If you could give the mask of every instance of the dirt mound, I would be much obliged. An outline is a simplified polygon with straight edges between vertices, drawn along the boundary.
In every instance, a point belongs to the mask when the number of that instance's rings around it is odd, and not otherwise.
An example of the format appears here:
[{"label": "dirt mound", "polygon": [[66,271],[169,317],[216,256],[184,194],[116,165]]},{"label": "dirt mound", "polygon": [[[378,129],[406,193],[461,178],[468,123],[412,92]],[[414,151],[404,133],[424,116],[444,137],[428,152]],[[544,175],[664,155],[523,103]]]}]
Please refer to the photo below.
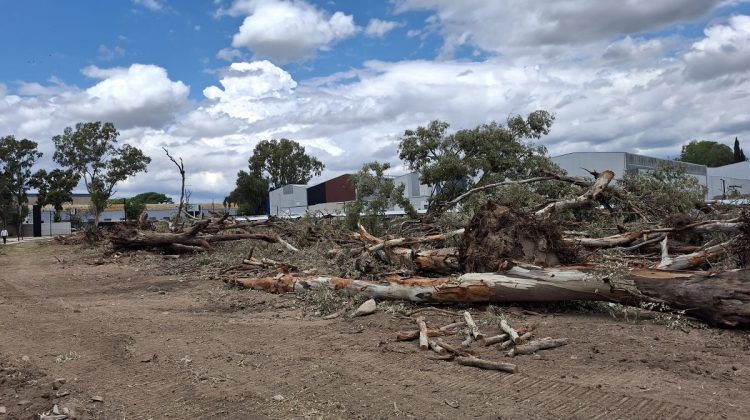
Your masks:
[{"label": "dirt mound", "polygon": [[575,253],[564,244],[560,230],[554,222],[536,220],[521,212],[489,201],[474,216],[466,229],[459,251],[459,261],[463,272],[493,272],[498,270],[498,265],[504,258],[544,266],[551,266],[576,262]]}]

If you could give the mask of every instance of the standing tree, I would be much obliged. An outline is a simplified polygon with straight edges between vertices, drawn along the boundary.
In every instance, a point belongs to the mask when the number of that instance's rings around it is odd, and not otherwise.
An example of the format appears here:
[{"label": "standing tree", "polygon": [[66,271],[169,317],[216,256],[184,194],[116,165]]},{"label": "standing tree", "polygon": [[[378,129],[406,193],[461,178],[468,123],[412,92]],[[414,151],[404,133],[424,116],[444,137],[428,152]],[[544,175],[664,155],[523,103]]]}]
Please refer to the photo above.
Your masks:
[{"label": "standing tree", "polygon": [[181,157],[179,159],[179,164],[174,157],[172,157],[166,148],[162,147],[165,152],[167,156],[176,166],[180,174],[181,178],[181,194],[177,212],[174,218],[175,224],[179,222],[181,218],[183,210],[186,210],[185,191],[186,193],[185,187],[186,173],[184,163]]},{"label": "standing tree", "polygon": [[270,189],[275,189],[288,184],[305,184],[314,176],[320,175],[325,166],[318,159],[305,153],[305,148],[295,141],[282,138],[281,140],[263,140],[255,148],[249,160],[250,173],[257,177],[268,181]]},{"label": "standing tree", "polygon": [[70,126],[66,128],[63,134],[52,137],[56,148],[54,159],[60,165],[73,171],[81,176],[90,195],[95,216],[95,226],[98,226],[100,215],[104,211],[117,183],[125,180],[129,177],[139,172],[146,171],[151,159],[143,154],[141,150],[135,147],[125,144],[120,147],[116,147],[119,134],[112,123],[89,122],[77,124],[74,131]]},{"label": "standing tree", "polygon": [[431,198],[428,211],[433,214],[439,207],[439,203],[452,199],[468,188],[508,179],[518,179],[533,176],[544,170],[551,170],[555,165],[548,159],[544,146],[536,146],[523,140],[537,139],[549,133],[554,117],[546,111],[534,111],[525,119],[519,115],[509,118],[505,126],[494,122],[471,129],[460,130],[453,134],[447,134],[448,124],[440,121],[433,121],[426,127],[419,127],[415,130],[406,130],[399,146],[399,157],[409,165],[409,169],[420,172],[422,182],[435,187],[436,195]]},{"label": "standing tree", "polygon": [[54,221],[60,221],[60,214],[63,209],[63,204],[73,202],[72,191],[78,184],[80,180],[80,175],[71,170],[67,170],[55,169],[48,173],[45,169],[39,169],[33,176],[29,184],[38,190],[37,204],[43,206],[48,205],[52,205],[55,210]]},{"label": "standing tree", "polygon": [[404,196],[405,184],[396,186],[393,179],[385,175],[385,171],[390,168],[390,164],[386,163],[371,162],[364,165],[358,173],[353,176],[351,180],[355,188],[356,196],[355,202],[347,204],[346,209],[347,219],[351,228],[356,229],[357,223],[361,220],[366,228],[371,232],[376,234],[380,233],[385,213],[391,207],[398,206],[402,208],[410,218],[418,218],[417,213],[410,201]]},{"label": "standing tree", "polygon": [[28,211],[27,203],[28,201],[26,192],[30,186],[30,181],[32,177],[31,169],[38,158],[42,157],[42,153],[37,151],[37,143],[28,139],[16,140],[13,135],[0,138],[0,172],[4,174],[4,187],[7,191],[6,195],[11,198],[12,206],[15,210],[13,211],[17,229],[17,237],[22,238],[22,221]]},{"label": "standing tree", "polygon": [[249,173],[241,169],[237,174],[236,187],[224,200],[224,205],[228,206],[235,203],[239,206],[238,213],[244,215],[253,215],[264,214],[266,210],[267,197],[269,189],[269,185],[267,181],[255,175]]},{"label": "standing tree", "polygon": [[732,149],[725,145],[714,141],[704,140],[700,141],[694,140],[688,144],[683,146],[680,158],[678,160],[680,161],[704,165],[708,167],[718,167],[734,163],[735,158]]},{"label": "standing tree", "polygon": [[172,198],[162,193],[152,192],[144,192],[136,195],[128,199],[111,199],[110,202],[115,203],[123,202],[125,205],[125,210],[126,218],[137,220],[142,212],[146,210],[146,204],[172,204],[173,202]]},{"label": "standing tree", "polygon": [[744,152],[740,146],[739,142],[737,137],[735,138],[733,154],[734,156],[734,161],[735,163],[739,162],[743,162],[748,160],[745,155]]}]

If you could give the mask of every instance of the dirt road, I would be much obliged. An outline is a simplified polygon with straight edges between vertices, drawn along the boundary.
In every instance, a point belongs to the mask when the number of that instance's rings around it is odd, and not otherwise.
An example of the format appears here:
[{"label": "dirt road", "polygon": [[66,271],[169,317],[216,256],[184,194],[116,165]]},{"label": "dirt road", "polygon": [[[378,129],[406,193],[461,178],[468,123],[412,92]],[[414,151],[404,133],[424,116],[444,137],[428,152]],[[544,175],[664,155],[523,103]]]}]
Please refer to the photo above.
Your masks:
[{"label": "dirt road", "polygon": [[[0,404],[8,411],[0,419],[32,418],[56,405],[76,418],[137,419],[191,418],[234,419],[271,418],[640,418],[745,418],[750,409],[750,340],[747,333],[705,329],[673,329],[652,321],[617,320],[606,314],[560,313],[525,315],[520,310],[506,312],[515,325],[536,325],[536,336],[568,337],[570,345],[534,356],[516,357],[519,374],[490,372],[429,359],[411,343],[395,343],[395,332],[413,327],[413,321],[396,313],[381,312],[365,318],[324,321],[295,297],[228,289],[205,270],[178,274],[170,268],[179,263],[144,254],[98,261],[99,251],[47,243],[28,243],[0,250]],[[484,308],[473,309],[483,329],[493,330]],[[482,357],[507,361],[499,350],[476,348]],[[427,313],[428,322],[439,326],[451,321],[450,317]]]}]

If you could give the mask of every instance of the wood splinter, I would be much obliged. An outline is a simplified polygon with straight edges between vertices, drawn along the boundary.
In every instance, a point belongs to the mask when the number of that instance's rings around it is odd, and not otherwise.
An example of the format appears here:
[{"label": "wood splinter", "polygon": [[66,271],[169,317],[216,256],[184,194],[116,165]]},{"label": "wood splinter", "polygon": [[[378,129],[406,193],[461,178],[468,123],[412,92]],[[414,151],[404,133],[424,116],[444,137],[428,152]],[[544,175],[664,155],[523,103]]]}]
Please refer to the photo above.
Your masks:
[{"label": "wood splinter", "polygon": [[426,324],[423,317],[418,317],[416,321],[419,327],[419,346],[420,350],[427,350],[429,347]]},{"label": "wood splinter", "polygon": [[517,346],[509,351],[506,355],[512,357],[518,355],[523,355],[532,354],[540,350],[552,349],[569,344],[567,339],[553,339],[549,337],[540,340],[535,340],[524,345]]},{"label": "wood splinter", "polygon": [[477,367],[482,369],[493,370],[501,371],[509,373],[517,373],[517,367],[515,364],[507,363],[497,362],[481,359],[475,357],[469,356],[471,357],[458,357],[455,359],[458,364],[465,366]]},{"label": "wood splinter", "polygon": [[477,340],[481,340],[484,336],[479,330],[471,315],[468,311],[464,311],[463,315],[472,337]]}]

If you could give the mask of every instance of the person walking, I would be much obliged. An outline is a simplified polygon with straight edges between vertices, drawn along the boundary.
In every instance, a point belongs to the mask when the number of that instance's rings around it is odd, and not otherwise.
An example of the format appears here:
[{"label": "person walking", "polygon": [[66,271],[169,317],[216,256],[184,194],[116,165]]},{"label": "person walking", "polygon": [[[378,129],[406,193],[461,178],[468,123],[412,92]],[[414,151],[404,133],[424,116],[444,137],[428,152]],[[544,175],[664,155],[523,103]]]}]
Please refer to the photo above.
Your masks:
[{"label": "person walking", "polygon": [[6,244],[7,242],[8,232],[6,228],[4,226],[1,232],[0,230],[0,235],[2,238],[3,244]]}]

